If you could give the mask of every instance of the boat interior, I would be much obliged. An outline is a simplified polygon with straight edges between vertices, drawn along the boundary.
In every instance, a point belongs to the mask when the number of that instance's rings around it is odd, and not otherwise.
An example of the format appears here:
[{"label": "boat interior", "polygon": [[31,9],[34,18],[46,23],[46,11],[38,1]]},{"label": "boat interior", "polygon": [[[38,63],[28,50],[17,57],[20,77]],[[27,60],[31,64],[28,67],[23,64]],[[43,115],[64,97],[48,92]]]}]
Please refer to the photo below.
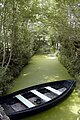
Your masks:
[{"label": "boat interior", "polygon": [[6,101],[3,105],[4,108],[7,113],[11,113],[20,111],[35,107],[36,106],[38,106],[49,101],[54,99],[58,96],[60,95],[65,91],[66,91],[67,88],[63,87],[63,88],[56,89],[50,86],[45,86],[47,87],[43,87],[38,89],[33,89],[27,92],[27,91],[24,92],[20,94],[16,95],[15,96],[11,98],[6,100]]}]

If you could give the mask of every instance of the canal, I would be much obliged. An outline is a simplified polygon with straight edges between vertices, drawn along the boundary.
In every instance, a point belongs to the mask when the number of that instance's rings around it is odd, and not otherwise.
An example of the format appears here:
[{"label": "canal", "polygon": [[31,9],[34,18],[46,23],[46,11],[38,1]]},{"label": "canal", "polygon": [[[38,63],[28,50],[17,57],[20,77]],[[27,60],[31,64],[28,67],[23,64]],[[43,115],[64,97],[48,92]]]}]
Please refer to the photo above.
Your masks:
[{"label": "canal", "polygon": [[[12,87],[10,88],[9,93],[22,89],[26,87],[27,87],[41,83],[53,81],[60,80],[69,79],[73,79],[68,73],[66,69],[61,64],[58,60],[58,58],[54,56],[46,55],[36,55],[32,57],[29,63],[26,67],[24,67],[21,73],[15,80],[13,83]],[[80,106],[80,99],[75,91],[75,89],[70,96],[65,100],[56,106],[41,113],[25,118],[21,119],[24,120],[80,120],[79,116],[80,112],[79,114],[80,110],[79,112]]]}]

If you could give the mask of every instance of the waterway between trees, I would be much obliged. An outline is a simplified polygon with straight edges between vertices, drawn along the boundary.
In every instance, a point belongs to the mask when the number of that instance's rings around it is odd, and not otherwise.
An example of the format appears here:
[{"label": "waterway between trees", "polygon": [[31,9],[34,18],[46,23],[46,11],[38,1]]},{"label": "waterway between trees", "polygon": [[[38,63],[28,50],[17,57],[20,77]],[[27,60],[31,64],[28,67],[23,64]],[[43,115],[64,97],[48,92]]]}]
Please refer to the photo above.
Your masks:
[{"label": "waterway between trees", "polygon": [[[28,65],[24,68],[23,69],[21,73],[15,80],[15,82],[14,82],[12,87],[10,88],[9,93],[13,92],[17,90],[37,84],[47,82],[58,80],[71,79],[73,79],[68,73],[66,69],[62,66],[58,60],[58,58],[54,56],[48,55],[37,55],[33,56]],[[78,96],[75,90],[74,90],[70,96],[65,100],[56,106],[41,113],[37,114],[33,116],[28,117],[21,120],[80,120],[79,116],[80,112],[79,114],[80,110],[79,112],[80,106],[80,97],[78,97]]]}]

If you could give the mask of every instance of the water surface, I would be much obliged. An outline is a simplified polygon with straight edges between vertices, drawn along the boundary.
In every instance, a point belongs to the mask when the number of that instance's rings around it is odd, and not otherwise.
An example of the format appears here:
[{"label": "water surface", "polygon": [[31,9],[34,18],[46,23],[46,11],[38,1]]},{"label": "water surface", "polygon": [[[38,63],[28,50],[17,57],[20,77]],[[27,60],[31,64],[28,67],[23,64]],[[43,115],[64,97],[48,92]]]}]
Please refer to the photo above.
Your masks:
[{"label": "water surface", "polygon": [[[33,56],[28,65],[24,68],[23,69],[20,75],[16,78],[14,83],[13,84],[13,85],[9,91],[9,93],[13,92],[20,89],[41,83],[53,81],[60,80],[69,79],[73,79],[68,73],[66,69],[61,65],[57,58],[58,57],[53,56],[53,57],[49,55],[36,55],[34,56]],[[79,114],[80,104],[80,99],[75,91],[75,89],[72,94],[66,99],[62,102],[56,106],[41,113],[37,114],[33,116],[28,117],[21,120],[80,120],[79,116],[78,112]]]}]

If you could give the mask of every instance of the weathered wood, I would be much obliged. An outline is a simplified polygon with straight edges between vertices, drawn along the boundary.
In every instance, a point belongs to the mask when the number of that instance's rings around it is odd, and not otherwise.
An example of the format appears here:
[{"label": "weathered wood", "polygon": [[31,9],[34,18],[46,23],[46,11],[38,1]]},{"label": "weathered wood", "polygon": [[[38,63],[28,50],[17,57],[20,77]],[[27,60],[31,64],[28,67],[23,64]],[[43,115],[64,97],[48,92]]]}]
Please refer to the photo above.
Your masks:
[{"label": "weathered wood", "polygon": [[4,111],[4,109],[0,104],[0,120],[11,120],[9,118]]}]

